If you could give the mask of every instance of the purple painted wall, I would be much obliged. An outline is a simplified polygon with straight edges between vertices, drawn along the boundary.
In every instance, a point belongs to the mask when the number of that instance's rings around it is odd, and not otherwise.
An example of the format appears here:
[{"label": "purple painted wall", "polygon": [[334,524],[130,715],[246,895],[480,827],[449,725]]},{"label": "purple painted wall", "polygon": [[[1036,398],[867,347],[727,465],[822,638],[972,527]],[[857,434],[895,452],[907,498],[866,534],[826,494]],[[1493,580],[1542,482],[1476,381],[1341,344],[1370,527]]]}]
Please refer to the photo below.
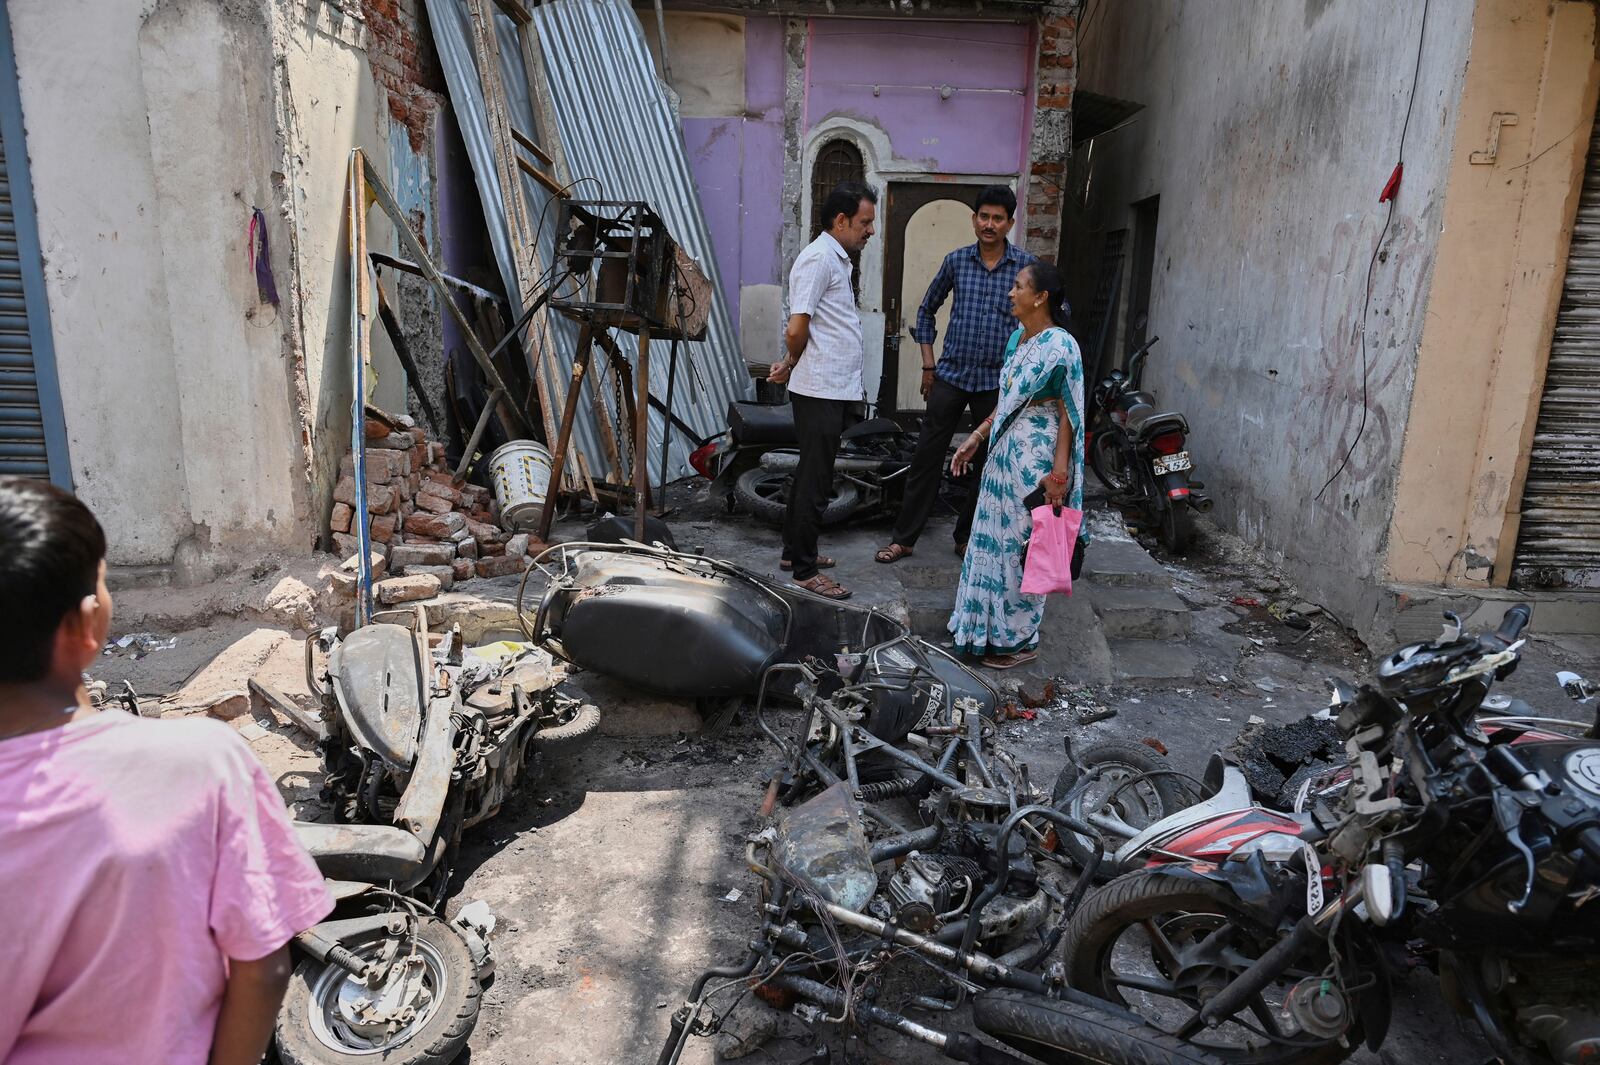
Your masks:
[{"label": "purple painted wall", "polygon": [[739,322],[740,285],[778,283],[783,175],[783,130],[782,115],[784,88],[783,29],[781,20],[772,16],[746,19],[745,115],[722,117],[685,117],[682,122],[689,162],[699,190],[732,320]]},{"label": "purple painted wall", "polygon": [[[832,116],[847,116],[874,123],[886,132],[897,157],[924,162],[931,173],[1016,174],[1025,168],[1028,115],[1028,86],[1033,48],[1031,27],[1018,24],[810,19],[806,84],[805,126],[808,131]],[[941,99],[941,86],[953,89],[949,99]]]}]

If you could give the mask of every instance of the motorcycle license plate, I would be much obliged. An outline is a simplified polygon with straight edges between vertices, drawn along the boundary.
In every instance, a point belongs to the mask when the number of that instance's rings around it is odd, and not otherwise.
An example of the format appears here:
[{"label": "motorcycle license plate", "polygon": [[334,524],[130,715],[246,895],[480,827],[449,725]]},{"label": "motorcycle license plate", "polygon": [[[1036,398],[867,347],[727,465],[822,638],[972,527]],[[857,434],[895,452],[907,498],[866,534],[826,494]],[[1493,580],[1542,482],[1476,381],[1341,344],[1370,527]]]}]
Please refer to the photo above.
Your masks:
[{"label": "motorcycle license plate", "polygon": [[1156,475],[1191,470],[1192,462],[1188,452],[1180,452],[1166,456],[1158,456],[1153,459],[1153,470]]}]

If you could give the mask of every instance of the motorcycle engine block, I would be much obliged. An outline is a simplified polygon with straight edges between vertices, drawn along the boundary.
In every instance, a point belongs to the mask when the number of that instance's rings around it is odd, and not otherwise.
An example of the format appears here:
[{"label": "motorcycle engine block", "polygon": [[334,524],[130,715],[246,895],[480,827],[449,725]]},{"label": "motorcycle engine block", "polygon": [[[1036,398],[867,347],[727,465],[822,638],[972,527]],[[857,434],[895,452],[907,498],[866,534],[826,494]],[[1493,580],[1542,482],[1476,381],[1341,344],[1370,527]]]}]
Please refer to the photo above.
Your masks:
[{"label": "motorcycle engine block", "polygon": [[1600,1054],[1600,961],[1588,956],[1547,956],[1508,959],[1503,971],[1505,982],[1502,990],[1515,1010],[1517,1026],[1524,1035],[1543,1044],[1550,1057],[1561,1065],[1576,1065],[1595,1061]]},{"label": "motorcycle engine block", "polygon": [[[912,852],[887,880],[883,889],[890,913],[895,915],[913,931],[929,931],[971,902],[980,889],[984,876],[982,868],[970,859],[955,855]],[[920,929],[911,926],[913,922],[925,926]]]}]

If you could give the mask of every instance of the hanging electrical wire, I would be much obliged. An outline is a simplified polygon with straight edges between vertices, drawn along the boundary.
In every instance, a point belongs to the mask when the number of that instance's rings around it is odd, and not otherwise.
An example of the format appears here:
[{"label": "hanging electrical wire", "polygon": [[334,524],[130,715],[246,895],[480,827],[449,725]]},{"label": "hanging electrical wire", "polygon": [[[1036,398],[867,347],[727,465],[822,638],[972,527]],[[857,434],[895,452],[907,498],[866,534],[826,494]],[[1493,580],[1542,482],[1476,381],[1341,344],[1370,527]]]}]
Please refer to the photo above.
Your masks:
[{"label": "hanging electrical wire", "polygon": [[1431,0],[1424,0],[1417,43],[1412,82],[1400,138],[1396,164],[1380,196],[1380,201],[1387,205],[1384,221],[1373,247],[1366,273],[1361,314],[1358,325],[1361,368],[1361,413],[1356,432],[1337,467],[1313,498],[1319,502],[1327,490],[1347,467],[1364,434],[1370,415],[1369,361],[1367,343],[1367,318],[1371,307],[1373,274],[1395,214],[1395,204],[1403,174],[1405,142],[1414,107],[1420,75],[1420,67]]}]

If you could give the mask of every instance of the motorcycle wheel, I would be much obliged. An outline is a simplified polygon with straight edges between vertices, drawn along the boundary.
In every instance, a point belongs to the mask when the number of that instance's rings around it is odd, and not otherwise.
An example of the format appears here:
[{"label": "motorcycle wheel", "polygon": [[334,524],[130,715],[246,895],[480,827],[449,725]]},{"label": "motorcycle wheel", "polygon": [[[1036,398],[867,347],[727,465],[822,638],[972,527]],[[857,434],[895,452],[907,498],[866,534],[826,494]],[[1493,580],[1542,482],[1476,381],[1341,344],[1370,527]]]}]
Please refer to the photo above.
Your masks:
[{"label": "motorcycle wheel", "polygon": [[1134,488],[1134,478],[1126,462],[1122,448],[1120,432],[1098,432],[1094,436],[1088,455],[1089,463],[1099,480],[1112,492],[1119,495],[1130,493]]},{"label": "motorcycle wheel", "polygon": [[1192,512],[1189,506],[1182,504],[1174,504],[1164,508],[1161,516],[1160,535],[1161,541],[1166,550],[1175,555],[1186,554],[1193,536],[1193,523]]},{"label": "motorcycle wheel", "polygon": [[[741,506],[756,518],[769,524],[781,526],[784,522],[790,493],[791,475],[788,471],[770,470],[758,467],[741,475],[735,483],[734,494]],[[841,522],[853,515],[860,505],[860,493],[856,486],[846,481],[835,480],[832,494],[822,514],[821,524],[827,526]]]},{"label": "motorcycle wheel", "polygon": [[[422,962],[424,986],[432,993],[429,1001],[418,1004],[415,1018],[387,1040],[378,1033],[364,1035],[349,1024],[339,1011],[340,997],[370,992],[338,966],[306,958],[296,969],[277,1016],[274,1034],[278,1053],[285,1065],[367,1065],[378,1060],[387,1065],[447,1065],[459,1055],[475,1025],[481,1004],[477,972],[469,948],[443,920],[430,917],[418,920],[414,947]],[[347,945],[357,956],[370,961],[378,958],[386,936],[377,933],[370,939]]]},{"label": "motorcycle wheel", "polygon": [[1047,1065],[1076,1065],[1087,1061],[1099,1065],[1136,1065],[1157,1060],[1182,1065],[1220,1065],[1220,1060],[1186,1042],[1110,1013],[1011,989],[997,989],[976,994],[972,1006],[974,1023],[983,1032]]},{"label": "motorcycle wheel", "polygon": [[592,704],[583,704],[578,707],[569,721],[557,726],[542,728],[533,736],[540,751],[545,754],[571,754],[585,746],[595,738],[601,721],[601,710]]},{"label": "motorcycle wheel", "polygon": [[[1076,758],[1085,770],[1100,770],[1086,792],[1074,799],[1064,812],[1082,821],[1090,813],[1105,812],[1140,830],[1186,807],[1195,801],[1179,777],[1172,774],[1172,765],[1142,743],[1110,741],[1087,748]],[[1058,828],[1059,843],[1080,869],[1086,868],[1095,850],[1090,840]],[[1081,779],[1079,765],[1070,763],[1062,769],[1052,790],[1052,803],[1059,803]],[[1094,880],[1104,883],[1119,872],[1104,861]],[[1107,851],[1115,850],[1124,840],[1111,840]],[[1155,774],[1135,783],[1128,783],[1143,774]]]},{"label": "motorcycle wheel", "polygon": [[[1225,885],[1137,869],[1090,893],[1069,923],[1060,950],[1067,963],[1069,985],[1133,1011],[1153,1027],[1172,1035],[1186,1023],[1202,1005],[1194,990],[1174,988],[1168,960],[1195,947],[1220,930],[1230,935],[1225,976],[1202,978],[1202,987],[1237,976],[1278,940]],[[1302,1037],[1292,1045],[1270,1039],[1258,1030],[1265,1017],[1274,1025],[1290,986],[1324,972],[1330,963],[1326,944],[1318,942],[1313,955],[1267,987],[1245,1011],[1199,1034],[1201,1049],[1220,1060],[1241,1065],[1326,1065],[1344,1060],[1362,1041],[1359,1001],[1351,1003],[1352,1022],[1343,1034],[1347,1043]]]}]

